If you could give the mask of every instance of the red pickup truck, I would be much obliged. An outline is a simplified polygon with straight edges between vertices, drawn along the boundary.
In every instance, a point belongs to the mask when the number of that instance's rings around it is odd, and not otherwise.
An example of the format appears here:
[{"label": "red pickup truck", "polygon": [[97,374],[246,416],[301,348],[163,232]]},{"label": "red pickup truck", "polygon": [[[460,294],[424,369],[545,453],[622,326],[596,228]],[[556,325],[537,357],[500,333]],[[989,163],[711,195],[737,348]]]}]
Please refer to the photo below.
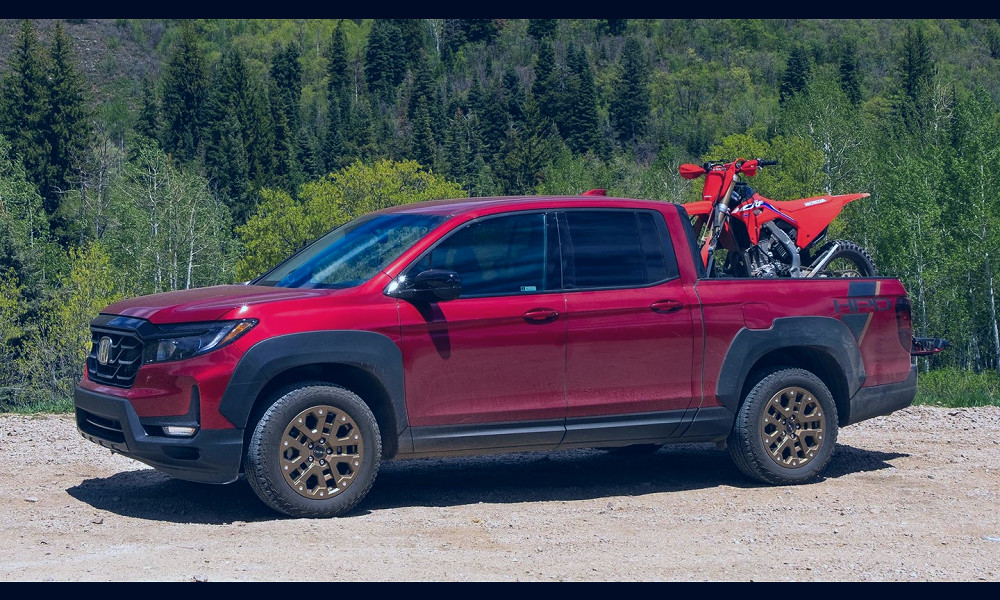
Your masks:
[{"label": "red pickup truck", "polygon": [[420,203],[378,211],[337,228],[248,285],[228,285],[150,295],[110,304],[91,324],[93,345],[75,395],[77,427],[85,438],[184,480],[230,483],[244,473],[261,500],[277,511],[303,517],[337,516],[353,509],[369,491],[385,459],[587,447],[653,449],[670,442],[716,442],[750,478],[776,484],[794,484],[816,479],[834,452],[838,428],[910,405],[916,389],[910,305],[901,282],[892,278],[705,279],[693,228],[682,204],[586,196],[481,198]]}]

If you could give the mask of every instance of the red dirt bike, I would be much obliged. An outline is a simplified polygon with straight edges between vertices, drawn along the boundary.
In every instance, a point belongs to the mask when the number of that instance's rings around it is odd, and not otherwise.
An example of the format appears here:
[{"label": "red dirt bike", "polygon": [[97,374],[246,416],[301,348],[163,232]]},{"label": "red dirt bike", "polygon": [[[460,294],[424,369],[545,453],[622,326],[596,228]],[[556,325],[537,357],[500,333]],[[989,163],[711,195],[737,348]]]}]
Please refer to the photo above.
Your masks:
[{"label": "red dirt bike", "polygon": [[[711,161],[702,165],[681,164],[678,172],[687,180],[704,176],[703,201],[685,204],[696,232],[702,232],[701,253],[709,276],[756,277],[874,277],[876,270],[871,256],[858,244],[844,240],[832,241],[820,247],[829,225],[849,202],[867,197],[868,193],[820,196],[790,201],[776,201],[763,197],[751,188],[741,177],[754,177],[759,168],[778,164],[776,160],[738,158],[731,162]],[[725,250],[725,259],[717,261],[715,252],[720,249]]]}]

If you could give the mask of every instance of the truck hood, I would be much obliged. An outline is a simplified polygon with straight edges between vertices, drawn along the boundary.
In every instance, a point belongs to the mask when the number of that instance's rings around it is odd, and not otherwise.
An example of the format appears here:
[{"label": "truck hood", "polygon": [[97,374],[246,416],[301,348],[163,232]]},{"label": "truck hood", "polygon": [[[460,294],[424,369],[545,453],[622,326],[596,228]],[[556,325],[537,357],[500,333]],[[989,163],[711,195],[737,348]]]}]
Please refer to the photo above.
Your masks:
[{"label": "truck hood", "polygon": [[112,304],[101,312],[108,314],[120,315],[146,319],[156,324],[186,322],[213,321],[223,317],[226,313],[244,306],[277,301],[294,300],[327,296],[342,290],[327,290],[292,288],[278,288],[266,286],[231,285],[217,286],[167,292],[128,299]]}]

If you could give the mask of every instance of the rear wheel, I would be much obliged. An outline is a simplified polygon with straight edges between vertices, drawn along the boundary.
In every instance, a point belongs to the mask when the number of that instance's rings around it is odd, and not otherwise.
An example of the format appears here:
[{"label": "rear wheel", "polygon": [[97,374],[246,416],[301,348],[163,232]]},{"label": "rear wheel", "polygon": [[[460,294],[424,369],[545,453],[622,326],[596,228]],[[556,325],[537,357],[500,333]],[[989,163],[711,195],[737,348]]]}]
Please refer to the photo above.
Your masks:
[{"label": "rear wheel", "polygon": [[834,244],[839,246],[822,270],[813,276],[819,277],[876,277],[876,270],[874,262],[870,255],[858,244],[844,240],[827,243],[816,254],[816,260],[820,259]]},{"label": "rear wheel", "polygon": [[262,415],[248,444],[246,460],[247,479],[255,493],[272,509],[296,517],[330,517],[342,515],[355,507],[365,496],[373,484],[381,460],[381,440],[378,425],[370,409],[356,394],[342,387],[323,383],[313,383],[300,386],[282,394]]},{"label": "rear wheel", "polygon": [[835,403],[826,385],[814,374],[803,369],[785,368],[766,373],[748,392],[739,410],[727,443],[732,460],[744,474],[763,482],[783,485],[804,483],[816,478],[829,461],[834,451],[838,429],[838,417]]}]

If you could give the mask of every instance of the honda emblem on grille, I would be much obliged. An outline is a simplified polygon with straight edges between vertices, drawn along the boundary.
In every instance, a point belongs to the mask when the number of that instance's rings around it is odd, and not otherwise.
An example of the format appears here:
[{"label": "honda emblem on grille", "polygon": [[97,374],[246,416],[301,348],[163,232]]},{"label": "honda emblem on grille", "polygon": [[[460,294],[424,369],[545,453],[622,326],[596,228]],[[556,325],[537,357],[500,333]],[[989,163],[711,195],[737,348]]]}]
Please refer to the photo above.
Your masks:
[{"label": "honda emblem on grille", "polygon": [[99,342],[97,358],[99,364],[104,365],[108,364],[111,344],[111,339],[107,336],[102,336]]}]

